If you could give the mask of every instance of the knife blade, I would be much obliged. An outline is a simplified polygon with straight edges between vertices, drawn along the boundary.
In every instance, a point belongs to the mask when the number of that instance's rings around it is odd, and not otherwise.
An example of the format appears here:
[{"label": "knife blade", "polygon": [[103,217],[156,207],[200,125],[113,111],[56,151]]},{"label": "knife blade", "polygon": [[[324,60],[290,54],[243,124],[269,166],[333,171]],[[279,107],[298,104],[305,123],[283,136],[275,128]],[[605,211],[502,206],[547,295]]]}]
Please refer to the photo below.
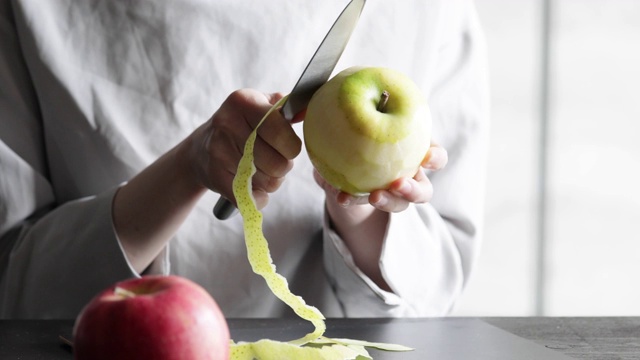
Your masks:
[{"label": "knife blade", "polygon": [[[285,119],[291,121],[295,115],[306,108],[311,98],[318,88],[327,82],[344,50],[360,16],[366,0],[351,0],[345,7],[333,24],[318,47],[280,110]],[[225,220],[237,212],[236,207],[226,198],[220,197],[213,210],[214,215],[221,220]]]}]

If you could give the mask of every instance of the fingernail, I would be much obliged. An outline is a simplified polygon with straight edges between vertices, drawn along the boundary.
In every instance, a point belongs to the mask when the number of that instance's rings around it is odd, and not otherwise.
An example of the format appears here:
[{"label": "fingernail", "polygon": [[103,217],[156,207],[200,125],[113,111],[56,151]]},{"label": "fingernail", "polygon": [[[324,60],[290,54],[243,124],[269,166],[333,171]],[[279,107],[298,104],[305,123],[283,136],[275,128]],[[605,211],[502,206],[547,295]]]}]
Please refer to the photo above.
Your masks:
[{"label": "fingernail", "polygon": [[394,188],[390,190],[396,195],[400,195],[399,196],[405,195],[411,192],[411,185],[407,180],[403,180]]},{"label": "fingernail", "polygon": [[446,150],[439,148],[433,148],[429,157],[427,161],[423,167],[430,170],[438,170],[444,167],[446,163],[448,156]]},{"label": "fingernail", "polygon": [[434,170],[436,167],[437,162],[438,164],[438,155],[436,154],[432,154],[426,163],[425,162],[423,168],[430,170]]},{"label": "fingernail", "polygon": [[381,195],[377,201],[373,204],[374,206],[379,207],[385,206],[388,202],[389,200],[385,195]]},{"label": "fingernail", "polygon": [[348,198],[343,199],[345,200],[339,201],[339,205],[341,205],[341,206],[346,208],[347,207],[351,204],[351,200],[352,199]]},{"label": "fingernail", "polygon": [[400,185],[398,189],[398,191],[404,194],[411,192],[412,187],[408,180],[403,180]]}]

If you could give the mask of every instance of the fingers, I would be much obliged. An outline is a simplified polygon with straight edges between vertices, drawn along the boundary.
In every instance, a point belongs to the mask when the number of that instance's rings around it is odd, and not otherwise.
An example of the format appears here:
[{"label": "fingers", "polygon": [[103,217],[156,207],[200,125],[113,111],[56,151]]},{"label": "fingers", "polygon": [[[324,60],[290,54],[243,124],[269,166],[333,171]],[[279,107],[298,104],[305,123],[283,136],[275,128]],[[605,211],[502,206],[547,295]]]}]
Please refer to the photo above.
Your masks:
[{"label": "fingers", "polygon": [[371,193],[368,200],[371,205],[380,210],[387,212],[400,212],[406,210],[411,203],[426,203],[431,200],[433,193],[433,188],[431,183],[422,170],[421,170],[412,178],[399,179],[392,183],[388,190],[378,190]]},{"label": "fingers", "polygon": [[[298,137],[290,123],[286,121],[279,111],[273,111],[258,130],[258,136],[273,148],[277,152],[285,158],[289,160],[293,159],[301,152],[302,142],[300,138]],[[268,111],[268,107],[265,111]]]},{"label": "fingers", "polygon": [[396,197],[401,198],[414,203],[425,203],[431,200],[433,193],[433,187],[430,181],[423,171],[419,170],[413,178],[405,178],[399,179],[393,182],[388,190],[389,193]]},{"label": "fingers", "polygon": [[443,147],[436,143],[432,141],[430,148],[421,165],[424,168],[430,170],[438,170],[443,169],[446,165],[448,161],[448,153]]},{"label": "fingers", "polygon": [[291,123],[294,124],[303,121],[306,115],[307,108],[306,110],[306,108],[294,115],[293,119],[291,119]]},{"label": "fingers", "polygon": [[277,93],[265,94],[267,98],[269,103],[272,105],[274,105],[280,100],[284,97],[284,94],[280,92],[275,92]]},{"label": "fingers", "polygon": [[[433,195],[433,185],[421,168],[413,178],[402,178],[393,182],[387,190],[380,190],[372,192],[369,197],[369,201],[372,205],[380,210],[390,212],[397,212],[405,210],[411,203],[426,203],[430,201]],[[448,153],[443,147],[432,141],[430,148],[421,165],[424,169],[437,171],[443,169],[446,165],[448,161]]]},{"label": "fingers", "polygon": [[368,203],[368,196],[354,196],[345,192],[340,191],[325,181],[315,168],[313,174],[314,178],[318,184],[325,192],[327,197],[336,202],[343,207],[347,207],[353,205],[360,205]]},{"label": "fingers", "polygon": [[[330,197],[343,207],[347,207],[355,205],[369,204],[379,210],[387,212],[399,212],[408,208],[411,203],[415,203],[420,204],[429,202],[433,195],[433,185],[421,168],[413,178],[402,178],[395,181],[390,185],[388,189],[378,190],[371,192],[368,197],[363,197],[353,196],[343,192],[334,189],[329,185],[316,173],[316,180],[325,190]],[[448,153],[444,148],[436,143],[432,143],[430,148],[421,165],[425,170],[439,170],[445,167],[448,161]]]},{"label": "fingers", "polygon": [[[261,126],[258,131],[258,135],[283,156],[288,159],[293,159],[300,153],[302,143],[291,126],[278,111],[273,111]],[[266,95],[257,91],[249,89],[237,90],[229,96],[228,100],[231,106],[240,110],[240,114],[251,129],[255,128],[263,117],[275,103],[283,96],[278,93]]]},{"label": "fingers", "polygon": [[340,205],[345,208],[358,205],[369,204],[379,210],[387,212],[400,212],[406,210],[411,203],[426,203],[431,200],[433,193],[433,187],[430,181],[421,169],[413,178],[405,178],[399,179],[393,182],[388,189],[372,191],[368,196],[354,196],[338,190],[330,185],[314,170],[314,176],[319,185],[324,189],[327,194],[327,198],[337,202]]},{"label": "fingers", "polygon": [[[265,94],[249,89],[234,91],[223,103],[210,120],[208,126],[204,127],[209,134],[204,137],[204,155],[200,156],[200,161],[207,178],[204,182],[208,187],[233,201],[231,185],[234,176],[246,142],[250,134],[271,107],[283,97],[282,93]],[[257,171],[252,180],[256,201],[260,207],[266,205],[269,193],[277,190],[292,167],[294,158],[300,153],[302,143],[291,126],[282,116],[279,111],[273,111],[259,128],[254,150],[254,161]]]},{"label": "fingers", "polygon": [[379,210],[387,212],[400,212],[405,210],[410,206],[410,202],[404,198],[398,197],[385,190],[379,190],[371,193],[369,197],[370,204]]}]

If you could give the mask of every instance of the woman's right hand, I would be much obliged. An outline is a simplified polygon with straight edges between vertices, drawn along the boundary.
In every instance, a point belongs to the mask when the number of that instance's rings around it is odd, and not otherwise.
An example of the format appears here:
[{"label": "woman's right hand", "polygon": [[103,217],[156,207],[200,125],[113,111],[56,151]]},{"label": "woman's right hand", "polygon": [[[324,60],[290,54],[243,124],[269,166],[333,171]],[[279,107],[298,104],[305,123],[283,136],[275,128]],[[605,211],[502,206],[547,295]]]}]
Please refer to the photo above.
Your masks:
[{"label": "woman's right hand", "polygon": [[[283,97],[281,93],[266,94],[250,89],[243,89],[232,92],[210,119],[196,130],[190,137],[189,156],[192,160],[195,177],[200,184],[220,194],[235,203],[235,199],[232,192],[232,184],[247,138],[270,108]],[[253,195],[259,208],[263,208],[268,203],[268,194],[277,190],[292,167],[294,158],[300,153],[302,143],[287,120],[277,111],[273,111],[259,129],[254,152],[254,161],[257,171],[253,178]]]},{"label": "woman's right hand", "polygon": [[[118,189],[114,197],[112,211],[114,229],[130,264],[137,272],[142,273],[160,253],[187,217],[207,188],[218,192],[233,202],[232,182],[248,136],[272,105],[283,96],[279,94],[266,95],[253,90],[238,90],[230,95],[211,118],[176,146],[163,155]],[[260,128],[255,149],[255,164],[258,170],[253,179],[253,194],[259,207],[264,207],[268,200],[268,193],[275,191],[281,184],[285,175],[292,167],[292,159],[300,153],[301,143],[289,123],[275,110]]]}]

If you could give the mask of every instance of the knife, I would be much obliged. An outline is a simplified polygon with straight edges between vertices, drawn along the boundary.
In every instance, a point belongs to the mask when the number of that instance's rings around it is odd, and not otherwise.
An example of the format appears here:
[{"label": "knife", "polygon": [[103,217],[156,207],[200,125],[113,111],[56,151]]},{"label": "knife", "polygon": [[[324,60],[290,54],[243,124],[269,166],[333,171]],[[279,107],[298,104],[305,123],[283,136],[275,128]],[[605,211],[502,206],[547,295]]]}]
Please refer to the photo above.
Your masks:
[{"label": "knife", "polygon": [[[280,110],[285,119],[291,121],[295,115],[306,108],[309,101],[318,88],[327,82],[346,46],[360,16],[366,0],[351,0],[345,7],[332,26],[317,49]],[[238,211],[228,199],[220,197],[213,210],[214,215],[221,220],[227,219]]]}]

